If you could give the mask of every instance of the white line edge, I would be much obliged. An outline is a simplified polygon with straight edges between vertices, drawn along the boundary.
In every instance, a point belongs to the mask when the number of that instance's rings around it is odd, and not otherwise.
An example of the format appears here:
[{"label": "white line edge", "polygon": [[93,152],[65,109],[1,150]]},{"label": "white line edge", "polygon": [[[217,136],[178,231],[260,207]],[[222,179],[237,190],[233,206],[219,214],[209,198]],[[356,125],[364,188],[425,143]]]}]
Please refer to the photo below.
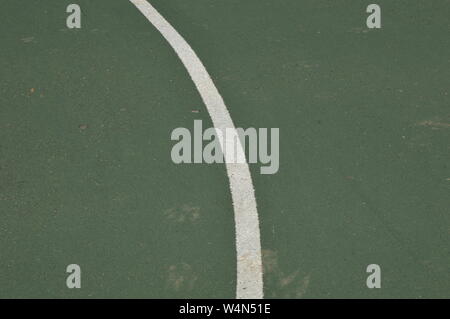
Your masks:
[{"label": "white line edge", "polygon": [[[227,174],[229,179],[234,211],[236,238],[237,266],[237,276],[236,299],[263,299],[263,277],[260,236],[259,221],[253,185],[249,168],[247,163],[242,164],[226,163]],[[191,47],[177,31],[159,13],[147,0],[130,0],[164,37],[174,50],[187,70],[199,93],[209,113],[215,128],[222,130],[226,128],[236,130],[223,99],[217,89],[204,66]],[[245,157],[245,153],[239,140],[237,140],[237,153]],[[221,139],[221,146],[224,150],[225,145]],[[225,143],[234,142],[227,138]]]}]

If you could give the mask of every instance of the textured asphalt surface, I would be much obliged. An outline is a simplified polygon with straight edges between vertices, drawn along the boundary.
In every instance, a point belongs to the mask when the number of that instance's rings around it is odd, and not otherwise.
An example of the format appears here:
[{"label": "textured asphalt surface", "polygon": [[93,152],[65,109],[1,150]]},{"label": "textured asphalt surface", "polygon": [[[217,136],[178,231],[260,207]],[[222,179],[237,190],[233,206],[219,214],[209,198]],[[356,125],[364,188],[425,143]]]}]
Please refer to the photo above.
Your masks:
[{"label": "textured asphalt surface", "polygon": [[[236,127],[280,128],[280,171],[274,175],[260,175],[258,163],[251,166],[260,220],[266,298],[449,298],[450,159],[450,1],[377,1],[382,9],[382,29],[367,30],[364,1],[184,0],[156,0],[151,3],[179,31],[200,57],[224,98]],[[0,82],[0,298],[50,297],[63,298],[234,298],[236,285],[236,263],[233,209],[224,165],[174,165],[170,158],[170,132],[177,127],[192,128],[196,118],[212,126],[208,113],[184,68],[168,44],[129,1],[3,0],[0,4],[1,73]],[[66,29],[66,6],[74,1],[82,7],[82,29]],[[65,266],[74,263],[82,268],[82,289],[67,289]],[[382,289],[366,288],[366,266],[375,263],[382,267]]]}]

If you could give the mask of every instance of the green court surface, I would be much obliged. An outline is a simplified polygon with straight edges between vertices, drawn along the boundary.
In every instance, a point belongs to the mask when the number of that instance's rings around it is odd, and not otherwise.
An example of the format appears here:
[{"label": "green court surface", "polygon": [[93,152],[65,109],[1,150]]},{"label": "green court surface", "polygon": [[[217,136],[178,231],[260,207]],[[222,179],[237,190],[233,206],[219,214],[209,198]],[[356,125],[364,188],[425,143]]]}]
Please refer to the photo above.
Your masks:
[{"label": "green court surface", "polygon": [[[280,170],[274,175],[261,175],[259,164],[250,164],[259,216],[263,266],[264,298],[450,298],[450,0],[378,0],[382,13],[382,29],[368,29],[366,24],[368,0],[152,0],[148,1],[166,18],[198,54],[223,98],[236,127],[280,128]],[[166,40],[129,0],[0,0],[0,298],[236,298],[236,246],[234,212],[225,164],[173,164],[170,155],[174,144],[169,135],[177,127],[193,128],[194,120],[202,119],[204,126],[213,127],[208,111],[181,61]],[[66,7],[72,2],[81,5],[82,29],[68,29]],[[75,263],[81,266],[81,289],[68,289],[66,266]],[[366,266],[377,263],[381,268],[381,288],[368,289]]]}]

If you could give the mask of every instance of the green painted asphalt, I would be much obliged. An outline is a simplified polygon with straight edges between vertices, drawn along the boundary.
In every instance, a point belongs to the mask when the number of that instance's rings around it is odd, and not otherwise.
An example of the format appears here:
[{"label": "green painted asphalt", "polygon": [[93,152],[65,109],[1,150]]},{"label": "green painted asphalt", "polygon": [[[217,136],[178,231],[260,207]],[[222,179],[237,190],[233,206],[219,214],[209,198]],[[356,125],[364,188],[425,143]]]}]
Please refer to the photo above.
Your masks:
[{"label": "green painted asphalt", "polygon": [[[450,42],[449,1],[377,1],[382,9],[382,30],[368,30],[365,25],[367,2],[352,0],[310,0],[306,1],[234,0],[155,0],[151,2],[185,38],[204,63],[225,100],[236,127],[280,127],[280,171],[274,175],[259,175],[259,165],[251,164],[260,221],[263,251],[265,296],[269,298],[449,298],[450,156]],[[0,4],[1,38],[0,77],[0,298],[102,298],[234,298],[236,285],[236,262],[233,209],[224,165],[174,165],[170,158],[170,132],[177,127],[192,128],[194,119],[201,119],[211,127],[209,115],[184,68],[169,45],[129,1],[3,0]],[[67,4],[77,2],[83,10],[81,30],[68,30],[65,25]],[[67,264],[78,263],[82,270],[82,289],[68,289],[65,284]],[[382,266],[382,289],[366,288],[366,266],[373,263]]]}]

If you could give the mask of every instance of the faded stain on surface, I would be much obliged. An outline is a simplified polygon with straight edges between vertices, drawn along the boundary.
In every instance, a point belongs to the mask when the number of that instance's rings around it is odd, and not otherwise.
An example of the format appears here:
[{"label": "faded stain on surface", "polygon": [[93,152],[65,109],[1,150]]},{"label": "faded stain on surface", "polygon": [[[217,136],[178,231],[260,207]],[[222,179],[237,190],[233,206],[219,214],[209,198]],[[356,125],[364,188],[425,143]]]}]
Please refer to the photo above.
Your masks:
[{"label": "faded stain on surface", "polygon": [[178,223],[184,223],[186,222],[193,223],[199,220],[200,218],[200,207],[191,205],[189,204],[184,204],[180,207],[177,207],[169,209],[165,211],[164,212],[164,216],[170,221]]},{"label": "faded stain on surface", "polygon": [[422,126],[430,127],[435,129],[446,128],[450,128],[450,123],[447,123],[440,121],[427,120],[417,123],[417,125]]},{"label": "faded stain on surface", "polygon": [[20,40],[24,43],[31,43],[35,42],[35,38],[31,36],[32,37],[25,37]]},{"label": "faded stain on surface", "polygon": [[277,252],[273,250],[265,249],[262,252],[264,276],[267,287],[270,287],[270,293],[266,293],[266,298],[303,298],[305,295],[310,284],[311,278],[311,273],[303,274],[300,269],[290,273],[284,273],[281,269],[279,265]]},{"label": "faded stain on surface", "polygon": [[179,292],[187,292],[191,291],[194,287],[197,281],[198,277],[194,272],[193,268],[189,264],[185,263],[179,263],[181,264],[173,265],[169,266],[167,272],[166,288],[172,291]]}]

